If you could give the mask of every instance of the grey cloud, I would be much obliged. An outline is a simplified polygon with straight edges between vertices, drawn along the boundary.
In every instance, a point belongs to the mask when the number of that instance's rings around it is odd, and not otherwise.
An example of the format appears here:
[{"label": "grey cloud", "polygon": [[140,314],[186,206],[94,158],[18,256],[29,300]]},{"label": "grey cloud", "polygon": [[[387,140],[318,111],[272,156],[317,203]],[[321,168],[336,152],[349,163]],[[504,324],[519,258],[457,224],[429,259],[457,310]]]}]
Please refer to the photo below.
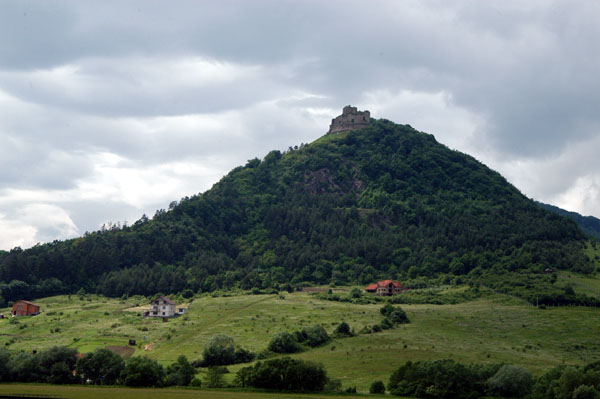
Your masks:
[{"label": "grey cloud", "polygon": [[[430,117],[449,121],[449,130],[478,125],[469,134],[467,151],[528,184],[521,191],[556,199],[580,177],[596,173],[577,158],[593,156],[580,148],[595,142],[600,124],[598,103],[600,55],[593,50],[600,35],[600,6],[594,1],[459,2],[270,1],[168,2],[151,0],[111,2],[45,1],[0,2],[0,189],[73,190],[73,201],[54,200],[67,211],[81,231],[95,229],[100,220],[121,219],[160,204],[158,200],[135,205],[118,200],[102,207],[103,200],[87,199],[77,189],[83,184],[127,184],[98,170],[101,154],[116,154],[120,160],[113,173],[135,168],[154,171],[173,184],[173,199],[209,188],[217,176],[255,156],[318,138],[343,105],[362,103],[367,97],[376,105],[384,100],[368,97],[406,92],[434,97],[440,92],[448,96],[448,104],[438,101]],[[399,102],[397,111],[371,109],[375,117],[399,116],[398,123],[427,118],[428,110]],[[167,168],[178,161],[193,165],[219,164],[195,180]],[[197,60],[220,65],[197,73],[176,63]],[[529,175],[510,166],[518,162],[531,168]],[[101,206],[95,217],[86,211]],[[406,113],[422,112],[418,117]]]}]

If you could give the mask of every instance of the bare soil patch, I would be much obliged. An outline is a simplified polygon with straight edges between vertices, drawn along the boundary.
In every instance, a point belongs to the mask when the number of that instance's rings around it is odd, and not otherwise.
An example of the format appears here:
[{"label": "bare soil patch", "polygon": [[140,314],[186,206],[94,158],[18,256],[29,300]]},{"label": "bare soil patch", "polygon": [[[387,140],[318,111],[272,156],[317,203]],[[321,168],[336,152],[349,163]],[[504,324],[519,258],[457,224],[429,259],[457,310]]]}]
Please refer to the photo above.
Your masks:
[{"label": "bare soil patch", "polygon": [[135,348],[128,346],[106,346],[106,349],[108,349],[113,352],[116,353],[125,359],[129,359],[135,352]]}]

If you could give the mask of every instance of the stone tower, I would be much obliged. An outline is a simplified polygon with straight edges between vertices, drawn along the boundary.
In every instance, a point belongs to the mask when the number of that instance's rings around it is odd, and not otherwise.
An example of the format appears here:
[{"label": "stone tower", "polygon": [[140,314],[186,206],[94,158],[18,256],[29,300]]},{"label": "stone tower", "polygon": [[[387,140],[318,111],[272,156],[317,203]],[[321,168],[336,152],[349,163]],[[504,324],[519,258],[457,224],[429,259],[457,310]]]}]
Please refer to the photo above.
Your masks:
[{"label": "stone tower", "polygon": [[365,127],[369,125],[370,119],[370,113],[368,110],[364,111],[358,111],[356,107],[348,106],[343,107],[343,114],[333,119],[329,129],[328,135],[329,134]]}]

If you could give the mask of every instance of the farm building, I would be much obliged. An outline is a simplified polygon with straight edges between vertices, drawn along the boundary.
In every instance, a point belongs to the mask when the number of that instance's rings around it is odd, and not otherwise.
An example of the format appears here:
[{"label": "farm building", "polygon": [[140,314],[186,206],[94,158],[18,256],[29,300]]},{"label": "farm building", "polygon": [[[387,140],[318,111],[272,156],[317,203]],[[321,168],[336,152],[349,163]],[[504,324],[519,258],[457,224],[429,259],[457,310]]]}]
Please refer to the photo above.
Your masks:
[{"label": "farm building", "polygon": [[380,281],[376,283],[371,284],[363,289],[368,293],[375,293],[380,296],[389,296],[400,293],[406,290],[400,282],[396,281],[388,280]]},{"label": "farm building", "polygon": [[20,300],[13,303],[12,309],[12,313],[11,311],[12,316],[27,316],[36,315],[40,313],[40,307],[32,302],[24,300]]},{"label": "farm building", "polygon": [[163,296],[160,296],[151,301],[150,306],[150,310],[148,316],[153,317],[163,317],[163,318],[175,316],[176,312],[176,306],[175,302],[168,298]]}]

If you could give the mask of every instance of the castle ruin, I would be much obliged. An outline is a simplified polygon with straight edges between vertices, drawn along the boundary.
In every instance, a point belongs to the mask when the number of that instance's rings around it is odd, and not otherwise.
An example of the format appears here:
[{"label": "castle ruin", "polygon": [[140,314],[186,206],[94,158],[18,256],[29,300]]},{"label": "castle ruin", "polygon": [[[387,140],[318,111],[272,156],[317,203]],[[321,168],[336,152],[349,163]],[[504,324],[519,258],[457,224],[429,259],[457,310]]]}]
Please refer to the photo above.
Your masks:
[{"label": "castle ruin", "polygon": [[328,134],[330,134],[349,130],[356,129],[368,126],[370,121],[370,113],[368,110],[364,111],[358,111],[357,107],[353,107],[349,105],[343,108],[343,114],[333,119],[329,129]]}]

